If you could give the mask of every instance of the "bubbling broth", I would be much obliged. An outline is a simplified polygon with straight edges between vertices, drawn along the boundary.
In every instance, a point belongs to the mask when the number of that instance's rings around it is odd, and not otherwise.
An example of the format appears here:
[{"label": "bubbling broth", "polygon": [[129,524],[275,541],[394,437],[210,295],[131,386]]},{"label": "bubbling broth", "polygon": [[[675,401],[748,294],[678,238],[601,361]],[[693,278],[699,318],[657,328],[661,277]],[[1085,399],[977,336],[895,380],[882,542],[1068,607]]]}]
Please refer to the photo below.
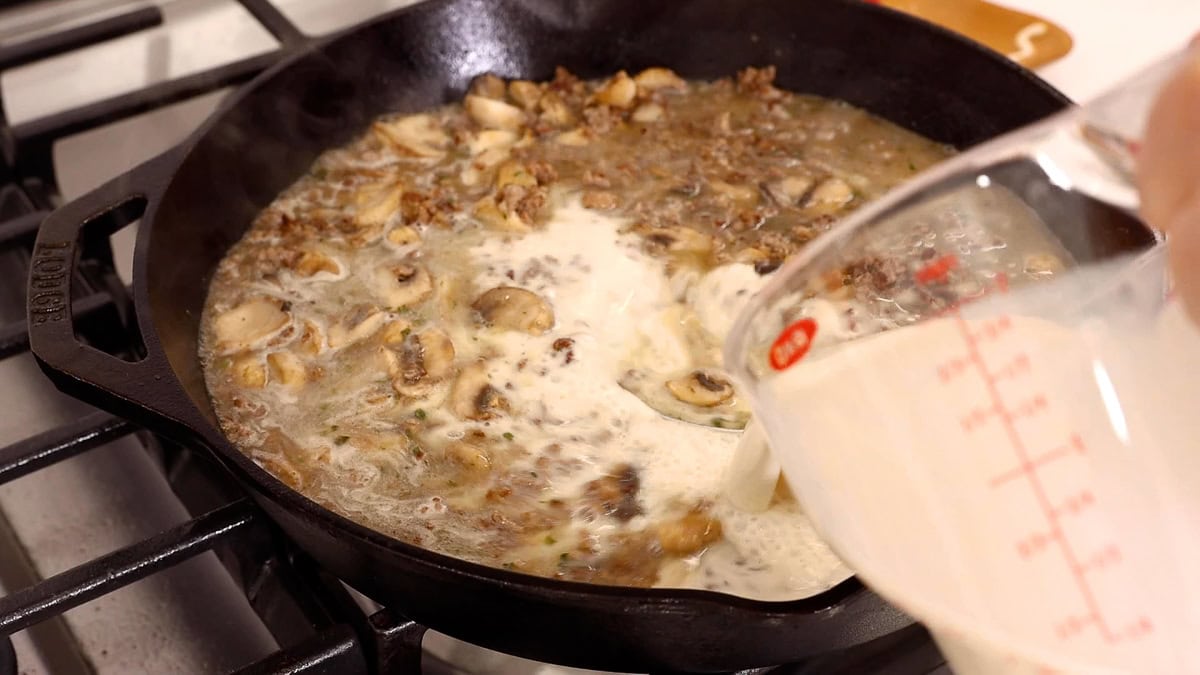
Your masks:
[{"label": "bubbling broth", "polygon": [[[951,153],[949,149],[841,102],[786,92],[773,86],[774,69],[750,69],[716,82],[687,82],[664,68],[583,82],[561,68],[550,82],[506,81],[490,75],[477,78],[463,102],[416,114],[383,116],[351,144],[322,154],[310,171],[266,208],[219,265],[203,312],[201,359],[222,430],[235,445],[288,485],[335,512],[399,539],[456,557],[542,576],[604,584],[705,588],[761,599],[791,599],[816,594],[850,575],[824,545],[782,483],[765,513],[741,513],[722,497],[722,477],[750,411],[722,368],[720,346],[738,310],[785,259],[847,213]],[[830,282],[850,286],[884,283],[891,273],[885,261],[871,260]]]}]

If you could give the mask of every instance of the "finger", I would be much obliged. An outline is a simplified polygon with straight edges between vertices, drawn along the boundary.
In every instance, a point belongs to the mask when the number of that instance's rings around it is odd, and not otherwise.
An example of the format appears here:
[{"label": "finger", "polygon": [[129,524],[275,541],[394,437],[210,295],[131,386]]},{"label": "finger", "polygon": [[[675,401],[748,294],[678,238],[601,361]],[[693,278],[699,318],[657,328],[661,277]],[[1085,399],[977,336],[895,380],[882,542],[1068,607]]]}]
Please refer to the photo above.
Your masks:
[{"label": "finger", "polygon": [[1200,190],[1200,48],[1191,50],[1191,57],[1164,87],[1150,113],[1138,157],[1138,184],[1142,199],[1141,216],[1155,228],[1167,230],[1172,226],[1176,216]]},{"label": "finger", "polygon": [[1173,277],[1177,291],[1189,315],[1195,323],[1200,324],[1200,198],[1196,198],[1190,206],[1182,211],[1171,224],[1170,245],[1168,249]]}]

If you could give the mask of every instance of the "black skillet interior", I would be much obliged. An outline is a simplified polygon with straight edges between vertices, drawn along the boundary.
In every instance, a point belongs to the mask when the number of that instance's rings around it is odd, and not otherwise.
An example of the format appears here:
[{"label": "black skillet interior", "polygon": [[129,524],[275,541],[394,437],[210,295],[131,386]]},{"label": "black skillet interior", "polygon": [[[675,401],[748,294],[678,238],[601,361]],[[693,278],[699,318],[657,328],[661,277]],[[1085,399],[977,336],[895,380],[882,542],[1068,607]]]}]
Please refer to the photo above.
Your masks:
[{"label": "black skillet interior", "polygon": [[[745,65],[777,65],[781,87],[843,99],[935,139],[963,148],[1045,116],[1067,103],[1056,91],[994,53],[921,22],[856,0],[695,0],[684,2],[641,0],[434,0],[373,22],[285,64],[234,97],[178,152],[135,173],[131,179],[149,198],[135,257],[135,303],[152,373],[100,390],[80,368],[68,373],[68,357],[35,339],[35,351],[61,387],[167,430],[205,442],[248,485],[283,528],[329,570],[436,629],[498,649],[539,659],[593,668],[711,672],[791,661],[870,640],[908,624],[909,620],[851,581],[806,602],[760,603],[710,593],[594,587],[530,578],[455,561],[372,533],[318,507],[268,476],[231,447],[216,431],[196,356],[198,320],[212,269],[261,208],[308,167],[320,150],[346,142],[380,112],[420,110],[459,97],[472,76],[488,71],[507,76],[546,79],[560,63],[584,77],[663,64],[690,78],[726,77]],[[82,219],[108,205],[95,193],[70,210]]]}]

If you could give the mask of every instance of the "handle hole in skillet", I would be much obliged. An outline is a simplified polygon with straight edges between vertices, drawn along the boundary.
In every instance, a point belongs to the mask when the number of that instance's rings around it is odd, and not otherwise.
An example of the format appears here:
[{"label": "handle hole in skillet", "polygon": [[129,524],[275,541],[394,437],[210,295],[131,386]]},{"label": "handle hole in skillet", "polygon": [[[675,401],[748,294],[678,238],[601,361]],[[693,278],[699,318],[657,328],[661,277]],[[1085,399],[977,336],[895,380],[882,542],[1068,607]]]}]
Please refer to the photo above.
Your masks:
[{"label": "handle hole in skillet", "polygon": [[77,340],[114,357],[129,362],[141,361],[146,353],[129,292],[114,263],[111,238],[114,233],[139,222],[148,202],[144,197],[139,196],[126,199],[85,223],[80,230],[76,265],[72,269],[70,304]]}]

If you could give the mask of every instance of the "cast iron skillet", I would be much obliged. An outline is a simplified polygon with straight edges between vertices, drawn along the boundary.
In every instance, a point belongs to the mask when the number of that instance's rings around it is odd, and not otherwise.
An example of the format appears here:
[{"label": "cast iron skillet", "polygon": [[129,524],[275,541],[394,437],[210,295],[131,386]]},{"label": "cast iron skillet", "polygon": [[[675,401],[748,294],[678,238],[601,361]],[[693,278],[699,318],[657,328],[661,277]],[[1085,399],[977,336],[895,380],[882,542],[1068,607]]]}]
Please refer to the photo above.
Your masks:
[{"label": "cast iron skillet", "polygon": [[[402,10],[309,48],[247,85],[185,143],[55,212],[43,225],[36,244],[29,296],[31,344],[44,370],[62,390],[176,438],[209,447],[281,527],[318,562],[353,585],[431,628],[489,647],[540,660],[600,669],[714,672],[787,662],[873,640],[912,622],[852,579],[817,597],[782,604],[751,601],[710,592],[603,587],[541,579],[462,562],[377,534],[319,507],[267,474],[230,445],[216,428],[196,354],[199,315],[213,268],[262,207],[303,173],[321,150],[346,142],[384,111],[414,111],[459,98],[471,77],[483,72],[547,79],[559,63],[586,77],[663,64],[690,78],[724,77],[747,65],[777,64],[781,87],[846,100],[937,140],[963,148],[1047,115],[1068,103],[1058,92],[995,53],[917,20],[856,0],[586,0],[435,0]],[[80,343],[73,330],[68,297],[81,227],[98,237],[136,217],[144,209],[134,262],[134,305],[146,355],[139,362],[124,362]]]}]

